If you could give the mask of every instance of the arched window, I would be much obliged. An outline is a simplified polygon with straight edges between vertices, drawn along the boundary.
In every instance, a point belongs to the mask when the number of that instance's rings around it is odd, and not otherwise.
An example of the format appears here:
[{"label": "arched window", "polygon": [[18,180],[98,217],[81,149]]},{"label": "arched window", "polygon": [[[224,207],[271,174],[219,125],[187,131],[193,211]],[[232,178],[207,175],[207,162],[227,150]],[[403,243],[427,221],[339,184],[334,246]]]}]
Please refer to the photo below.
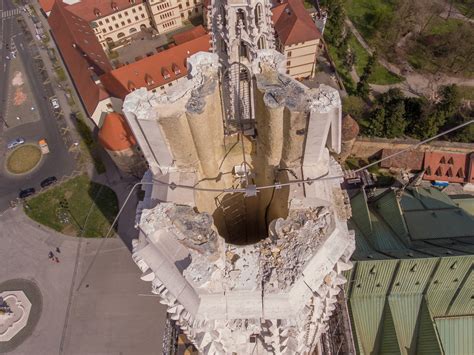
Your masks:
[{"label": "arched window", "polygon": [[121,32],[117,34],[117,38],[120,38],[125,37],[125,34],[122,32]]},{"label": "arched window", "polygon": [[244,11],[242,9],[238,9],[236,14],[237,16],[236,26],[238,26],[240,22],[241,21],[242,21],[244,30],[247,30],[247,26],[246,22],[245,15]]},{"label": "arched window", "polygon": [[258,49],[265,49],[265,39],[263,35],[259,38],[259,39],[257,43]]},{"label": "arched window", "polygon": [[141,23],[140,28],[141,30],[145,30],[146,29],[146,25],[142,24]]},{"label": "arched window", "polygon": [[110,43],[114,41],[113,40],[111,37],[106,37],[105,41],[106,39],[106,42]]},{"label": "arched window", "polygon": [[241,40],[239,49],[240,55],[240,56],[245,58],[250,59],[249,56],[249,49],[246,43],[242,41]]},{"label": "arched window", "polygon": [[255,8],[255,23],[258,29],[259,27],[260,29],[260,24],[262,17],[262,7],[260,3],[258,3]]},{"label": "arched window", "polygon": [[132,33],[137,32],[137,29],[133,27],[129,29],[129,33]]},{"label": "arched window", "polygon": [[225,7],[222,5],[221,4],[220,15],[221,13],[223,27],[226,27],[227,24],[226,15]]}]

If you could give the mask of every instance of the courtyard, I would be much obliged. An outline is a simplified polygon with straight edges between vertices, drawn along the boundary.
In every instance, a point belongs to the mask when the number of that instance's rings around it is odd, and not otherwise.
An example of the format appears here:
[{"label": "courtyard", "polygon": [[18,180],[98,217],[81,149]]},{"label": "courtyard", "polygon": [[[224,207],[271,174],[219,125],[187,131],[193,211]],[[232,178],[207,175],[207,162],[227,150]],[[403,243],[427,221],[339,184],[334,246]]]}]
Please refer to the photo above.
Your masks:
[{"label": "courtyard", "polygon": [[[25,333],[21,332],[9,342],[0,346],[0,353],[45,355],[64,354],[154,354],[161,353],[166,312],[165,307],[158,302],[158,298],[150,293],[150,284],[140,280],[140,271],[133,262],[128,249],[119,238],[112,238],[105,240],[72,238],[41,226],[27,217],[20,208],[6,211],[0,218],[0,246],[0,284],[2,288],[18,285],[25,285],[28,296],[32,287],[34,292],[31,301],[36,313]],[[59,264],[48,260],[48,254],[51,250],[58,258]]]},{"label": "courtyard", "polygon": [[158,35],[145,29],[132,36],[127,39],[127,44],[119,48],[113,50],[109,57],[112,63],[115,68],[119,67],[123,65],[129,64],[167,49],[174,44],[173,35],[189,30],[196,26],[202,24],[202,17],[198,17],[186,22],[183,26],[173,31]]}]

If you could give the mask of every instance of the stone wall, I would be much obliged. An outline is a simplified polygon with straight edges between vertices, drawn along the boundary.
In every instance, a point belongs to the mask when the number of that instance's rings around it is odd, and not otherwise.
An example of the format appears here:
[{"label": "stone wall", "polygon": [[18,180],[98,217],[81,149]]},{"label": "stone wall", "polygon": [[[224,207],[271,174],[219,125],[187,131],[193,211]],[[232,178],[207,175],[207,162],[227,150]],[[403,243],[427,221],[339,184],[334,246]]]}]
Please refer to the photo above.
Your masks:
[{"label": "stone wall", "polygon": [[[355,142],[352,148],[351,155],[362,158],[368,158],[380,154],[382,149],[405,149],[410,147],[419,142],[420,141],[409,139],[406,140],[394,139],[372,138],[358,137]],[[474,145],[467,143],[461,143],[441,141],[435,141],[421,146],[418,149],[422,151],[442,151],[458,153],[470,153],[474,151]]]}]

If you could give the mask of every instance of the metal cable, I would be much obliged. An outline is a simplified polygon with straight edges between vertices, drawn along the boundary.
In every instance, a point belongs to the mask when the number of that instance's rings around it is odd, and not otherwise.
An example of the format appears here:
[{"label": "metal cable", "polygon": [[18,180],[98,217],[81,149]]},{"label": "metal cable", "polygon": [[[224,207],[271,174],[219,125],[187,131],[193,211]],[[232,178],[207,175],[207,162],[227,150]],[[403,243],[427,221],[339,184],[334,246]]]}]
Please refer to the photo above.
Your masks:
[{"label": "metal cable", "polygon": [[[355,173],[362,171],[381,162],[399,155],[416,148],[435,139],[474,123],[474,120],[470,120],[438,134],[422,141],[402,150],[392,154],[368,164],[353,171]],[[257,191],[276,187],[282,187],[300,183],[309,184],[315,181],[338,179],[344,178],[344,175],[328,176],[328,172],[327,174],[314,178],[303,179],[295,180],[291,180],[285,183],[260,186],[255,187]],[[246,189],[242,188],[238,189],[232,188],[224,189],[202,188],[186,185],[181,185],[173,183],[174,182],[169,183],[154,179],[153,181],[159,184],[166,185],[173,189],[175,188],[192,189],[197,191],[218,192],[246,192]]]}]

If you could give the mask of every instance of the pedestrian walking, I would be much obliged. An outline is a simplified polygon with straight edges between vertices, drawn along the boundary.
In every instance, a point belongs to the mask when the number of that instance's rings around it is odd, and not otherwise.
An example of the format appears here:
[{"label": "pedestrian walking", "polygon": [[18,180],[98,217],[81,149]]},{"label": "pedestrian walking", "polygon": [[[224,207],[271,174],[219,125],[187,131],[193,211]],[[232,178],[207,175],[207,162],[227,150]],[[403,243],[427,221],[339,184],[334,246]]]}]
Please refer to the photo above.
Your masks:
[{"label": "pedestrian walking", "polygon": [[50,251],[48,255],[49,259],[51,259],[55,256],[54,255],[52,251]]},{"label": "pedestrian walking", "polygon": [[59,263],[59,258],[58,257],[54,257],[54,261],[57,263]]},{"label": "pedestrian walking", "polygon": [[57,253],[61,253],[60,248],[58,247],[56,247],[56,251]]}]

